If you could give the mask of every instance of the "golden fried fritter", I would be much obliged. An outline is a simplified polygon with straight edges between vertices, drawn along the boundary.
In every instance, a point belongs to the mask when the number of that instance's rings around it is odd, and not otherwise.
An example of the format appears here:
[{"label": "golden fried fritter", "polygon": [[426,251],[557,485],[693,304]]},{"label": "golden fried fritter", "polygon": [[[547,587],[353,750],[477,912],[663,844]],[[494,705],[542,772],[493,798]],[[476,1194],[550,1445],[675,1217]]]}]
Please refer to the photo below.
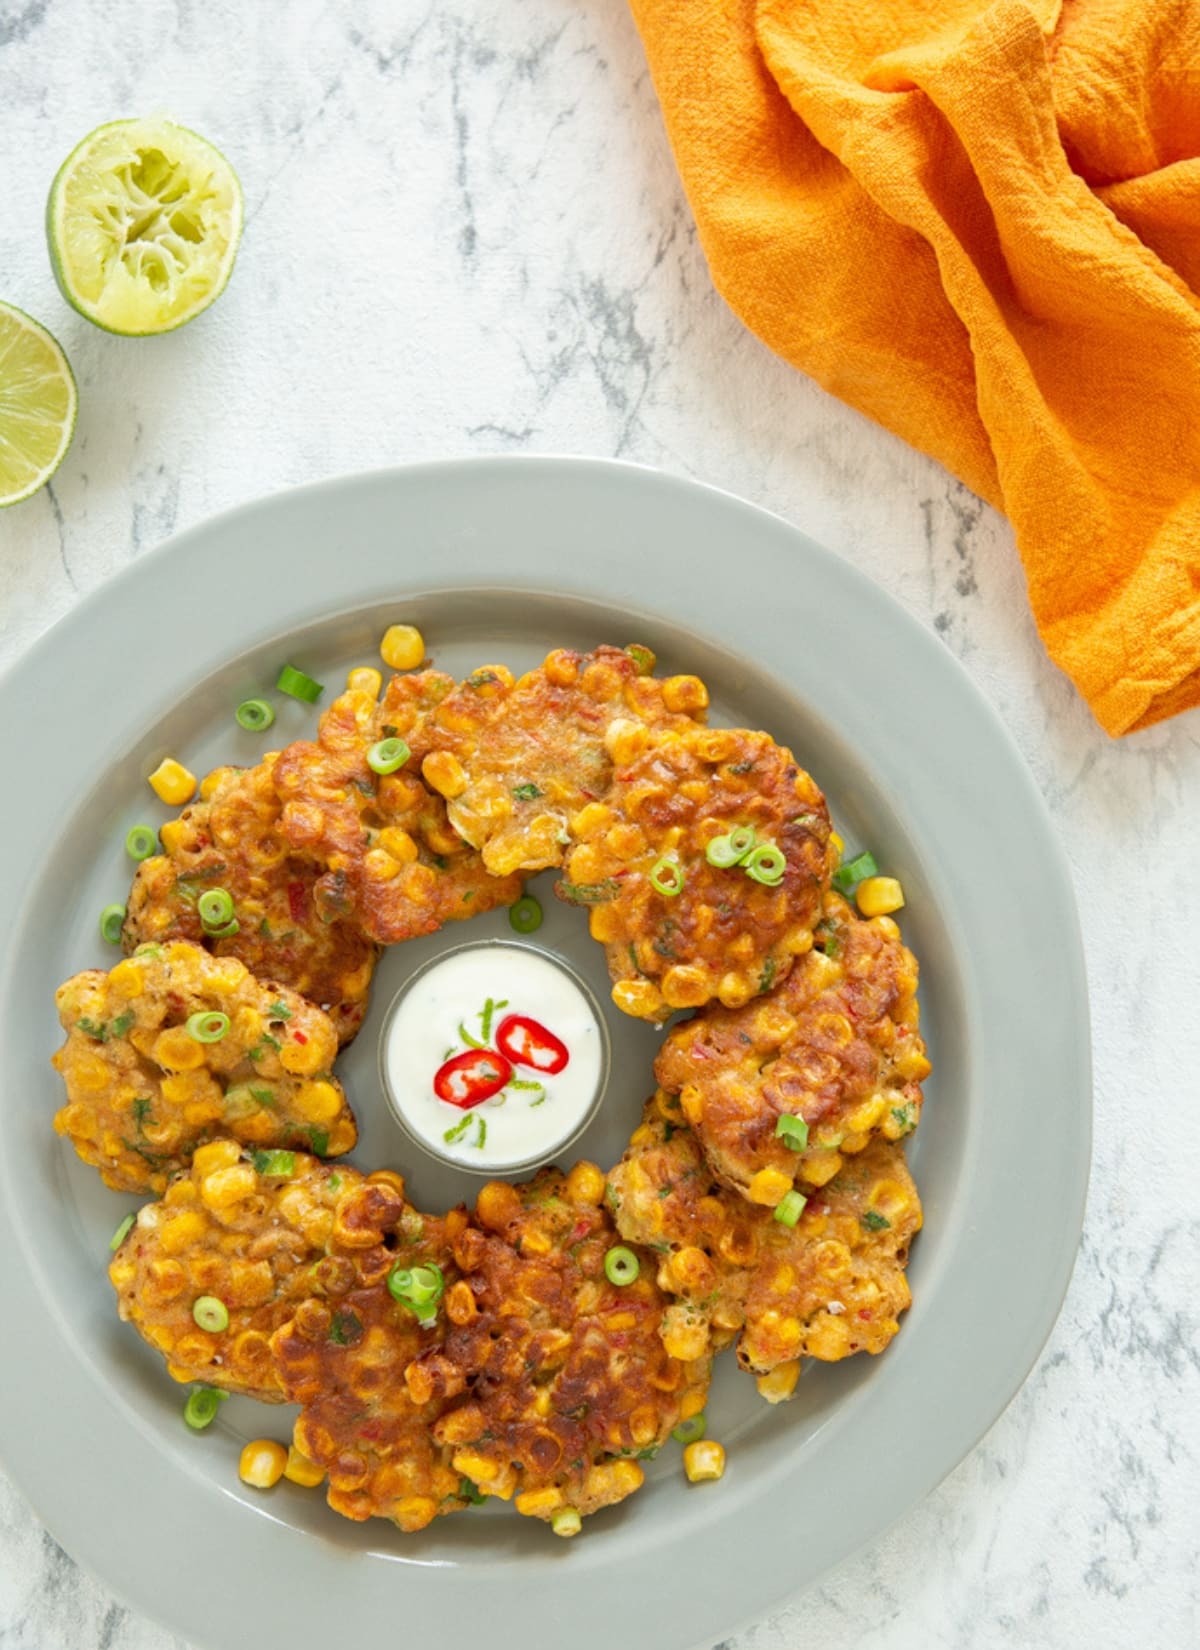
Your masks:
[{"label": "golden fried fritter", "polygon": [[[436,1517],[465,1507],[461,1474],[451,1465],[451,1450],[434,1438],[435,1424],[445,1405],[440,1399],[415,1403],[404,1381],[404,1370],[438,1331],[421,1328],[412,1312],[390,1295],[386,1280],[394,1267],[436,1266],[450,1282],[455,1276],[449,1242],[466,1223],[465,1213],[456,1210],[444,1220],[419,1215],[404,1202],[402,1184],[396,1177],[378,1176],[372,1220],[362,1224],[363,1245],[353,1249],[343,1275],[329,1277],[322,1291],[300,1305],[293,1320],[279,1329],[271,1345],[288,1397],[304,1406],[295,1428],[295,1448],[328,1472],[328,1504],[351,1520],[387,1517],[407,1532],[421,1529]],[[385,1207],[386,1179],[392,1179],[391,1207]]]},{"label": "golden fried fritter", "polygon": [[[290,989],[256,980],[237,958],[214,956],[187,941],[145,946],[108,972],[89,970],[63,983],[55,997],[67,1041],[52,1059],[65,1081],[69,1101],[54,1117],[55,1130],[70,1139],[81,1159],[98,1167],[106,1184],[120,1191],[161,1191],[204,1141],[224,1134],[253,1146],[307,1149],[334,1156],[351,1150],[356,1140],[355,1122],[339,1082],[330,1075],[338,1040],[330,1017]],[[198,1038],[187,1022],[200,1014],[222,1016],[229,1024],[216,1041]]]},{"label": "golden fried fritter", "polygon": [[706,688],[695,676],[653,677],[654,656],[645,648],[622,650],[603,645],[587,655],[560,648],[548,655],[543,664],[516,681],[503,665],[490,665],[475,671],[444,699],[428,723],[432,747],[421,768],[427,781],[448,799],[450,821],[462,837],[482,851],[484,862],[494,874],[528,873],[563,864],[571,819],[588,804],[606,795],[612,780],[612,761],[606,742],[614,724],[630,722],[643,727],[684,726],[703,715],[709,699]]},{"label": "golden fried fritter", "polygon": [[[845,1158],[862,1150],[876,1136],[896,1141],[916,1128],[922,1106],[921,1082],[931,1069],[918,1029],[917,964],[890,917],[861,920],[838,894],[829,892],[816,946],[770,994],[734,1011],[711,1007],[675,1029],[660,1049],[654,1072],[663,1088],[680,1094],[683,1110],[718,1178],[756,1202],[774,1206],[794,1182],[820,1186],[839,1172]],[[807,1129],[807,1149],[793,1150],[776,1131],[783,1115],[802,1119]]]},{"label": "golden fried fritter", "polygon": [[[567,860],[567,878],[555,889],[561,899],[591,906],[590,933],[606,947],[615,1004],[633,1016],[661,1021],[675,1009],[699,1006],[715,998],[734,1008],[784,978],[796,955],[808,951],[833,863],[828,812],[821,792],[788,751],[760,732],[694,728],[648,736],[644,729],[622,727],[609,739],[617,770],[606,799],[580,811],[571,824],[578,843]],[[759,884],[739,865],[721,869],[706,858],[707,845],[740,826],[753,827],[759,844],[773,844],[786,859],[777,887]]]},{"label": "golden fried fritter", "polygon": [[[279,753],[270,753],[255,768],[217,768],[202,781],[201,798],[160,830],[165,852],[141,864],[131,888],[123,938],[128,953],[144,942],[185,939],[206,945],[215,955],[238,957],[256,976],[288,985],[330,1013],[343,1045],[355,1035],[365,1015],[370,983],[380,948],[336,912],[318,910],[313,897],[323,866],[290,848],[280,828],[281,804],[273,778]],[[220,887],[233,898],[238,929],[233,935],[218,938],[206,933],[196,907],[199,896]]]},{"label": "golden fried fritter", "polygon": [[[448,823],[445,803],[420,777],[420,757],[429,748],[427,727],[432,712],[453,687],[452,679],[432,670],[392,677],[381,701],[368,689],[349,689],[322,715],[317,742],[298,741],[281,753],[273,779],[283,803],[282,831],[295,850],[316,858],[324,869],[315,889],[319,911],[329,919],[352,918],[373,939],[389,944],[435,932],[447,921],[464,919],[515,901],[522,891],[519,879],[494,877]],[[402,738],[412,753],[402,766],[387,775],[374,772],[367,761],[371,747],[388,738]]]},{"label": "golden fried fritter", "polygon": [[879,1139],[846,1163],[836,1179],[811,1194],[793,1229],[720,1185],[707,1165],[697,1139],[675,1109],[674,1099],[661,1093],[649,1105],[624,1157],[608,1178],[608,1201],[622,1235],[659,1252],[658,1284],[679,1301],[664,1318],[663,1344],[678,1357],[697,1357],[738,1333],[738,1362],[760,1376],[760,1392],[773,1401],[790,1396],[803,1355],[833,1362],[860,1351],[880,1353],[899,1330],[898,1318],[912,1300],[904,1273],[911,1239],[921,1226],[921,1206],[900,1146]]},{"label": "golden fried fritter", "polygon": [[569,1507],[584,1516],[630,1495],[644,1480],[638,1457],[654,1454],[680,1420],[703,1409],[710,1371],[705,1354],[683,1363],[668,1355],[658,1334],[666,1301],[654,1282],[651,1256],[642,1254],[640,1276],[621,1288],[605,1277],[605,1257],[618,1238],[602,1206],[604,1176],[593,1164],[579,1163],[567,1176],[548,1168],[522,1186],[491,1182],[479,1193],[475,1225],[459,1233],[453,1252],[462,1277],[446,1292],[446,1338],[413,1362],[405,1379],[415,1400],[460,1399],[434,1426],[434,1436],[453,1448],[453,1466],[485,1495],[514,1498],[518,1512],[547,1520]]},{"label": "golden fried fritter", "polygon": [[[180,1382],[200,1381],[269,1402],[283,1402],[284,1388],[270,1350],[270,1336],[293,1316],[300,1302],[353,1276],[352,1264],[335,1253],[349,1196],[363,1186],[363,1176],[348,1166],[326,1165],[303,1153],[255,1152],[225,1138],[197,1148],[189,1172],[173,1179],[161,1201],[144,1206],[108,1268],[121,1316],[166,1358],[169,1373]],[[229,1316],[223,1330],[200,1328],[193,1314],[194,1303],[205,1296],[222,1304]]]}]

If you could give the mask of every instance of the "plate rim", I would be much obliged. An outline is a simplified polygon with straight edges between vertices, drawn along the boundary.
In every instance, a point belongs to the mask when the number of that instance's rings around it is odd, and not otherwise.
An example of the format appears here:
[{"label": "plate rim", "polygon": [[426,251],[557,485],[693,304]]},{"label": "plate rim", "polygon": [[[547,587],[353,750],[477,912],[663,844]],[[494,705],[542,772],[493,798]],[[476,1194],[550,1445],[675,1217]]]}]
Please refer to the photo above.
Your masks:
[{"label": "plate rim", "polygon": [[[1069,1247],[1061,1244],[1037,1317],[1003,1384],[1011,1386],[1005,1398],[952,1446],[951,1456],[916,1474],[917,1490],[887,1497],[879,1512],[864,1520],[853,1540],[800,1585],[806,1585],[873,1539],[929,1493],[970,1451],[1021,1389],[1055,1323],[1070,1280],[1082,1228],[1091,1155],[1091,1051],[1085,962],[1077,907],[1067,860],[1045,803],[1011,734],[965,669],[939,638],[866,574],[775,513],[723,489],[641,465],[602,458],[541,454],[446,459],[377,469],[287,488],[225,509],[142,554],[87,593],[0,672],[0,694],[11,694],[28,677],[32,686],[45,663],[83,626],[118,606],[126,591],[169,562],[174,565],[261,518],[313,502],[369,495],[373,489],[417,489],[467,475],[505,487],[517,475],[526,491],[565,482],[568,487],[625,490],[635,515],[647,496],[657,495],[668,515],[676,508],[684,518],[698,503],[742,521],[766,540],[781,535],[794,551],[885,619],[953,681],[957,701],[1001,754],[1037,841],[1047,882],[1059,906],[1054,940],[1075,1036],[1071,1113],[1078,1151],[1065,1170],[1065,1225],[1074,1231]],[[68,1530],[63,1543],[90,1570],[88,1529],[78,1511],[86,1496],[55,1496],[55,1484],[32,1485],[26,1450],[12,1446],[16,1429],[0,1416],[0,1461],[50,1531]],[[142,1613],[198,1643],[222,1644],[225,1650],[261,1639],[262,1626],[195,1616],[147,1599],[134,1578],[126,1586],[106,1562],[97,1569],[105,1584]],[[699,1629],[686,1642],[698,1642],[757,1619],[795,1594],[796,1585],[783,1576],[777,1589],[739,1603],[730,1622],[700,1625],[693,1609],[688,1617]],[[263,1527],[285,1561],[291,1529],[262,1508]],[[552,1555],[535,1566],[535,1577],[559,1595],[558,1560]],[[12,969],[15,925],[0,947],[0,977],[7,985]],[[19,1252],[11,1241],[0,1249],[0,1293],[13,1289],[8,1257]],[[677,1610],[657,1620],[645,1617],[656,1635],[670,1631]],[[414,587],[413,568],[397,565],[395,584]],[[7,1209],[0,1207],[0,1231],[13,1238]],[[198,1544],[218,1563],[221,1541]],[[590,600],[620,600],[594,586]],[[12,730],[0,727],[0,752],[12,740]],[[7,1011],[9,992],[0,993],[0,1015]],[[38,1328],[46,1332],[54,1315],[48,1312]],[[888,1356],[895,1363],[902,1336]],[[649,608],[655,618],[666,619],[661,609]],[[196,674],[212,664],[198,660]]]}]

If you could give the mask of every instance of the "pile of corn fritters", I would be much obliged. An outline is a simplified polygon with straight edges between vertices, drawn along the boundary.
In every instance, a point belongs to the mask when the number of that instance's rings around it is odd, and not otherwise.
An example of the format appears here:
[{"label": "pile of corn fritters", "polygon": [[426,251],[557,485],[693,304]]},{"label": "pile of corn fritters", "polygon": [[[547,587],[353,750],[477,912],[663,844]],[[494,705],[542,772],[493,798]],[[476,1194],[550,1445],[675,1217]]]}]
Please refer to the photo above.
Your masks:
[{"label": "pile of corn fritters", "polygon": [[[489,1496],[567,1532],[642,1484],[642,1461],[704,1409],[712,1357],[729,1343],[770,1402],[791,1396],[803,1361],[884,1350],[910,1300],[904,1266],[922,1215],[901,1142],[917,1125],[928,1062],[918,1029],[917,966],[891,917],[862,918],[831,886],[839,858],[824,797],[790,752],[759,731],[705,727],[708,692],[696,676],[657,677],[649,649],[600,647],[588,655],[560,649],[523,677],[486,665],[459,682],[429,667],[381,680],[362,670],[321,718],[315,739],[209,775],[133,879],[119,964],[68,979],[56,996],[66,1040],[53,1059],[68,1092],[54,1126],[115,1190],[149,1194],[109,1267],[121,1316],[163,1355],[174,1379],[302,1406],[292,1445],[339,1513],[413,1530]],[[607,956],[617,1007],[656,1024],[688,1008],[659,1049],[653,1092],[621,1162],[607,1176],[590,1162],[483,1187],[474,1206],[431,1215],[411,1207],[401,1177],[337,1162],[357,1141],[353,1114],[332,1067],[361,1026],[380,949],[518,899],[526,874],[560,868],[559,898],[582,907]],[[760,878],[712,850],[740,830],[768,853]],[[200,897],[215,888],[231,898],[237,921],[212,930]],[[402,741],[408,757],[385,774],[368,757],[381,740]],[[412,1276],[437,1279],[430,1306],[395,1286]],[[637,1265],[605,1266],[619,1245]]]}]

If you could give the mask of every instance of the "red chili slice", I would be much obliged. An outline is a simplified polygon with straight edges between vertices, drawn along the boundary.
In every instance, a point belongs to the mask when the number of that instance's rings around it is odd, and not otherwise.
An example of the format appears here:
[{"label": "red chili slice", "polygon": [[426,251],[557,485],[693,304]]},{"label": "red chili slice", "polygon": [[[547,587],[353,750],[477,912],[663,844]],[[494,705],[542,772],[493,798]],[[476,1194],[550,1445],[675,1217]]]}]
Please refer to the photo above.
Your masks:
[{"label": "red chili slice", "polygon": [[471,1049],[446,1061],[435,1074],[433,1084],[436,1095],[445,1102],[464,1110],[480,1104],[500,1091],[513,1077],[512,1065],[508,1059],[490,1049]]},{"label": "red chili slice", "polygon": [[496,1032],[496,1045],[513,1064],[527,1067],[546,1075],[556,1075],[565,1068],[570,1058],[569,1050],[564,1042],[533,1018],[510,1013],[501,1020]]},{"label": "red chili slice", "polygon": [[307,891],[304,883],[298,880],[289,882],[287,886],[287,893],[290,914],[293,921],[298,924],[304,924],[307,920]]}]

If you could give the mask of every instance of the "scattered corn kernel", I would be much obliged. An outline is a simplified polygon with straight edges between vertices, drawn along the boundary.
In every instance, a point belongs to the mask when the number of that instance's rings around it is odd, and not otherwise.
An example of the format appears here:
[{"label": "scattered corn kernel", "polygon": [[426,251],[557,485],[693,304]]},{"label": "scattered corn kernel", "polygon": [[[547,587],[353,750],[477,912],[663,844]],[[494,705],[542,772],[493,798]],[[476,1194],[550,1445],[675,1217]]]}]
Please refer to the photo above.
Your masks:
[{"label": "scattered corn kernel", "polygon": [[243,1482],[255,1488],[266,1489],[275,1485],[283,1475],[288,1465],[289,1453],[282,1444],[272,1440],[256,1439],[247,1444],[241,1453],[239,1464],[239,1475]]},{"label": "scattered corn kernel", "polygon": [[839,863],[844,853],[845,844],[844,840],[840,834],[835,830],[830,832],[829,843]]},{"label": "scattered corn kernel", "polygon": [[195,794],[197,782],[194,774],[176,760],[167,757],[148,778],[148,782],[161,801],[169,806],[181,807],[191,801]]},{"label": "scattered corn kernel", "polygon": [[713,1440],[703,1439],[689,1445],[684,1449],[683,1458],[686,1475],[690,1482],[695,1483],[722,1478],[725,1468],[725,1449]]},{"label": "scattered corn kernel", "polygon": [[897,879],[884,876],[873,876],[859,883],[856,892],[856,902],[861,913],[867,917],[883,916],[900,909],[906,904],[901,883]]},{"label": "scattered corn kernel", "polygon": [[384,663],[394,670],[411,670],[420,666],[425,656],[425,643],[421,631],[410,625],[397,624],[389,627],[382,639],[380,650]]}]

